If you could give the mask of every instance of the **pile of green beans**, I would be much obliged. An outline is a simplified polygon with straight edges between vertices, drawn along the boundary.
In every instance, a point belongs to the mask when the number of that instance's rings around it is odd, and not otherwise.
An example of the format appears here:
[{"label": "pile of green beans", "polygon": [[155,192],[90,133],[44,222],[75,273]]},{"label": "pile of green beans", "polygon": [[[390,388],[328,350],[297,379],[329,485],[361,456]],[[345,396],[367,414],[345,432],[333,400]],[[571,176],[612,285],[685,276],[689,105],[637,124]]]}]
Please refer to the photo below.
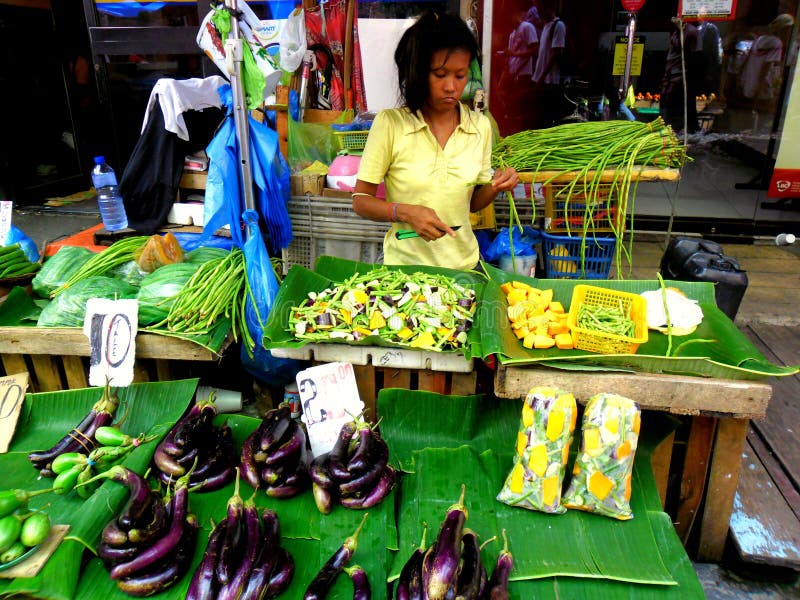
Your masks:
[{"label": "pile of green beans", "polygon": [[[612,197],[616,200],[621,220],[619,227],[615,218],[607,218],[608,225],[617,238],[621,252],[617,252],[617,274],[622,276],[621,257],[624,252],[630,265],[632,237],[628,249],[623,245],[625,216],[630,210],[632,231],[633,210],[638,178],[634,180],[634,174],[648,166],[664,168],[680,168],[688,159],[685,149],[671,128],[659,117],[650,123],[631,121],[612,121],[572,123],[546,129],[521,131],[504,138],[493,147],[491,164],[495,167],[510,166],[521,172],[547,172],[552,174],[542,185],[548,185],[558,178],[568,174],[573,175],[572,180],[557,193],[563,197],[566,222],[570,197],[575,193],[582,193],[585,210],[581,234],[585,237],[597,227],[593,212],[606,207],[610,216]],[[597,195],[603,185],[614,191],[604,200]],[[612,181],[600,182],[603,171],[614,170]]]},{"label": "pile of green beans", "polygon": [[104,250],[94,255],[85,263],[66,281],[51,293],[52,298],[84,279],[95,276],[103,276],[116,267],[134,259],[135,252],[143,246],[149,238],[148,236],[134,236],[117,241]]},{"label": "pile of green beans", "polygon": [[576,324],[581,328],[594,331],[626,337],[633,337],[635,333],[635,323],[625,311],[622,306],[609,306],[584,304],[579,307]]},{"label": "pile of green beans", "polygon": [[237,341],[241,338],[249,350],[254,349],[254,342],[245,323],[245,307],[247,295],[251,293],[247,282],[244,253],[236,247],[223,257],[212,259],[202,264],[176,295],[169,313],[163,321],[152,326],[154,329],[163,328],[173,333],[190,334],[208,334],[220,318],[230,318],[232,335]]}]

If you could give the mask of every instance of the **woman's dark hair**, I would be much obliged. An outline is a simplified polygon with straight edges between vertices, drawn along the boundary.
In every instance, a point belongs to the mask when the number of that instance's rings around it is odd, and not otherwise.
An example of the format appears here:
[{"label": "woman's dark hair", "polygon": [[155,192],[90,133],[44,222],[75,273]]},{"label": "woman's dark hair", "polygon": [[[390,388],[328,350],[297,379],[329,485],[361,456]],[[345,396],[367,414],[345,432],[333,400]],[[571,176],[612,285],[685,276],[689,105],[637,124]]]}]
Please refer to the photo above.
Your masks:
[{"label": "woman's dark hair", "polygon": [[404,32],[396,48],[394,58],[398,71],[400,93],[407,107],[413,112],[421,110],[428,96],[428,76],[431,69],[431,60],[434,53],[444,49],[451,51],[459,49],[467,51],[473,60],[478,54],[477,41],[466,24],[459,16],[447,13],[424,12],[413,25]]}]

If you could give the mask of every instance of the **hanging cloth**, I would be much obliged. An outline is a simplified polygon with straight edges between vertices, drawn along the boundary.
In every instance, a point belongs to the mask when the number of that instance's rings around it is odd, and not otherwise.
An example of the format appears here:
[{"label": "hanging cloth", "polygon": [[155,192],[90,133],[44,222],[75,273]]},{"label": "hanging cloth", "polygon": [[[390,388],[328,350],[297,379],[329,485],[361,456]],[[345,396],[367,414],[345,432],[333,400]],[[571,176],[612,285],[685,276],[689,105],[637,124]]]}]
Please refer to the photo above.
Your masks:
[{"label": "hanging cloth", "polygon": [[[225,120],[206,150],[209,158],[209,166],[204,207],[204,227],[201,239],[205,239],[224,226],[229,225],[231,237],[237,247],[243,247],[245,239],[244,228],[241,217],[245,209],[239,162],[239,141],[236,134],[233,112],[232,90],[228,83],[219,88],[219,95],[227,111]],[[292,229],[287,207],[290,191],[290,175],[288,165],[279,150],[277,133],[248,114],[250,157],[255,207],[260,217],[260,223],[267,234],[271,251],[276,253],[289,245],[292,239]]]},{"label": "hanging cloth", "polygon": [[[334,58],[330,86],[330,97],[331,109],[341,111],[345,109],[345,87],[343,77],[344,69],[344,50],[346,41],[347,19],[347,0],[328,0],[325,4],[323,16],[319,5],[305,10],[305,21],[308,47],[317,44],[326,46]],[[367,110],[360,46],[358,39],[357,17],[353,17],[352,33],[353,41],[351,80],[350,85],[353,100],[351,107],[355,109],[356,114]],[[321,68],[325,70],[326,64],[321,64],[325,59],[323,53],[318,52],[317,57]],[[354,3],[358,0],[348,0]]]}]

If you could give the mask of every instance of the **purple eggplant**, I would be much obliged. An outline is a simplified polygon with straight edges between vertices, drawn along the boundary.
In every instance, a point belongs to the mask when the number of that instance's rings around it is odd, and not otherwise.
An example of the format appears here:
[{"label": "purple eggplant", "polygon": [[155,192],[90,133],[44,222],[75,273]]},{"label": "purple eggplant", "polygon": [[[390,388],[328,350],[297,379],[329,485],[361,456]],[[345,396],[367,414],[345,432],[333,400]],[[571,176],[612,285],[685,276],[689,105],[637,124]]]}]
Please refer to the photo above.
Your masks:
[{"label": "purple eggplant", "polygon": [[229,581],[219,589],[218,600],[237,600],[241,595],[252,570],[258,558],[262,540],[261,521],[258,511],[255,505],[255,499],[256,491],[253,495],[244,502],[243,513],[241,519],[244,531],[243,538],[243,548],[240,559],[235,566],[235,570]]},{"label": "purple eggplant", "polygon": [[172,436],[175,445],[183,449],[190,448],[201,445],[208,440],[208,436],[212,431],[214,418],[217,414],[217,409],[214,400],[214,392],[207,400],[195,403],[184,418],[179,420],[173,429]]},{"label": "purple eggplant", "polygon": [[219,585],[216,579],[215,570],[218,555],[226,529],[226,522],[224,518],[213,530],[209,538],[202,558],[192,577],[185,600],[216,600],[218,593]]},{"label": "purple eggplant", "polygon": [[156,492],[150,492],[154,496],[152,504],[151,519],[149,523],[140,527],[133,527],[127,533],[128,539],[132,545],[141,546],[160,536],[165,533],[169,525],[169,521],[165,502],[162,496]]},{"label": "purple eggplant", "polygon": [[162,591],[175,583],[182,577],[189,566],[193,556],[197,535],[198,525],[196,517],[190,514],[186,517],[183,536],[173,555],[146,572],[134,575],[117,581],[118,588],[123,592],[129,595],[139,597],[149,596]]},{"label": "purple eggplant", "polygon": [[304,428],[296,421],[292,419],[292,424],[289,430],[289,435],[285,441],[271,450],[267,451],[267,455],[264,463],[269,466],[276,465],[291,459],[302,452],[306,444],[306,436]]},{"label": "purple eggplant", "polygon": [[237,467],[233,464],[231,464],[226,466],[220,471],[214,474],[209,474],[206,478],[194,485],[194,481],[192,481],[193,486],[192,491],[205,492],[214,491],[226,486],[234,479]]},{"label": "purple eggplant", "polygon": [[461,565],[459,570],[456,587],[456,600],[475,600],[481,597],[487,581],[487,575],[486,570],[481,560],[481,547],[477,535],[474,531],[465,528],[462,537]]},{"label": "purple eggplant", "polygon": [[222,586],[228,584],[232,578],[242,555],[240,544],[245,534],[244,529],[244,502],[239,492],[240,480],[237,470],[235,478],[235,485],[234,492],[227,502],[226,529],[215,567],[216,578]]},{"label": "purple eggplant", "polygon": [[256,447],[260,439],[261,432],[258,426],[244,441],[239,463],[239,468],[241,476],[250,486],[256,489],[260,487],[260,481],[258,469],[254,456]]},{"label": "purple eggplant", "polygon": [[117,519],[119,527],[126,532],[132,528],[144,526],[150,523],[155,502],[160,502],[160,496],[152,494],[145,479],[136,473],[121,465],[117,465],[85,482],[84,485],[104,479],[110,479],[127,487],[130,491],[129,499]]},{"label": "purple eggplant", "polygon": [[448,508],[445,518],[442,523],[437,537],[434,543],[427,552],[423,564],[423,584],[428,600],[445,600],[454,596],[456,588],[461,549],[461,540],[464,526],[467,516],[467,510],[464,504],[465,487],[462,483],[461,495],[459,501]]},{"label": "purple eggplant", "polygon": [[325,563],[305,590],[303,600],[319,600],[326,597],[331,587],[342,570],[349,562],[357,549],[357,539],[365,523],[368,514],[365,514],[358,527],[352,535],[346,538],[343,543]]},{"label": "purple eggplant", "polygon": [[275,486],[268,486],[265,490],[266,495],[273,498],[282,498],[280,499],[292,498],[302,493],[308,489],[308,481],[304,481],[303,483],[279,485]]},{"label": "purple eggplant", "polygon": [[102,395],[80,422],[49,449],[44,451],[39,451],[28,454],[28,458],[36,469],[50,474],[50,464],[58,455],[68,452],[79,452],[87,454],[96,446],[93,437],[98,427],[108,425],[112,422],[120,400],[107,383]]},{"label": "purple eggplant", "polygon": [[514,563],[513,557],[508,548],[508,540],[504,529],[502,532],[504,543],[503,549],[498,556],[491,576],[486,586],[484,597],[490,600],[508,600],[509,597],[508,584],[509,577]]},{"label": "purple eggplant", "polygon": [[97,554],[107,568],[111,568],[120,563],[131,560],[137,556],[141,549],[135,546],[129,545],[118,547],[113,547],[103,542],[97,545]]},{"label": "purple eggplant", "polygon": [[312,481],[312,491],[315,504],[321,514],[328,514],[331,512],[333,505],[333,497],[331,489],[327,489],[317,484],[317,481]]},{"label": "purple eggplant", "polygon": [[259,443],[261,450],[268,451],[280,443],[292,424],[291,413],[288,403],[281,403],[278,407],[269,411],[264,418],[263,428]]},{"label": "purple eggplant", "polygon": [[295,569],[295,564],[293,558],[285,548],[280,547],[277,550],[278,557],[276,566],[270,575],[270,579],[264,594],[263,598],[267,600],[273,599],[281,595],[288,587],[293,577]]},{"label": "purple eggplant", "polygon": [[353,583],[354,588],[353,595],[353,600],[371,600],[371,587],[365,570],[359,565],[354,565],[351,567],[346,567],[344,570],[348,575]]},{"label": "purple eggplant", "polygon": [[388,455],[381,454],[376,457],[375,462],[368,469],[352,479],[341,483],[338,487],[339,492],[342,497],[355,496],[363,496],[365,492],[373,489],[376,483],[384,472],[388,463]]},{"label": "purple eggplant", "polygon": [[178,464],[185,468],[191,467],[197,457],[198,458],[200,451],[198,447],[194,447],[189,449],[179,456],[174,457]]},{"label": "purple eggplant", "polygon": [[144,573],[157,563],[174,553],[179,545],[184,534],[188,511],[188,477],[184,476],[177,481],[171,501],[171,520],[170,527],[166,534],[152,545],[143,550],[133,559],[127,562],[116,565],[111,571],[110,575],[112,579],[119,580],[130,577],[138,573]]},{"label": "purple eggplant", "polygon": [[370,424],[365,421],[359,421],[357,431],[357,444],[346,465],[348,472],[356,475],[362,473],[367,470],[372,462],[372,455],[376,450],[376,445],[381,443],[385,444],[381,438],[374,432]]},{"label": "purple eggplant", "polygon": [[426,543],[427,531],[427,525],[425,525],[420,543],[406,562],[401,570],[398,581],[395,597],[396,600],[423,600],[422,571],[422,565],[427,549]]},{"label": "purple eggplant", "polygon": [[389,465],[387,465],[381,474],[380,478],[373,488],[367,492],[363,497],[341,497],[340,502],[343,507],[354,509],[365,509],[376,505],[384,499],[393,489],[397,478],[397,474],[394,468]]},{"label": "purple eggplant", "polygon": [[101,542],[111,547],[122,547],[128,545],[129,541],[127,532],[120,527],[117,519],[115,518],[110,521],[103,529],[101,535]]},{"label": "purple eggplant", "polygon": [[166,452],[164,445],[159,444],[154,452],[153,459],[156,467],[163,473],[175,479],[182,476],[186,473],[186,467],[180,463],[176,457]]},{"label": "purple eggplant", "polygon": [[277,513],[267,508],[262,514],[263,531],[262,538],[259,542],[260,553],[253,565],[239,600],[258,600],[263,597],[270,581],[271,574],[276,568],[281,557],[280,550],[280,527]]},{"label": "purple eggplant", "polygon": [[346,466],[349,461],[350,449],[350,444],[354,434],[356,433],[357,425],[354,421],[347,421],[341,428],[336,441],[333,447],[329,453],[328,464],[328,471],[335,479],[344,480],[351,478],[351,475]]},{"label": "purple eggplant", "polygon": [[309,471],[312,481],[321,487],[328,489],[335,486],[335,482],[328,471],[329,459],[329,453],[324,453],[314,458],[309,467]]}]

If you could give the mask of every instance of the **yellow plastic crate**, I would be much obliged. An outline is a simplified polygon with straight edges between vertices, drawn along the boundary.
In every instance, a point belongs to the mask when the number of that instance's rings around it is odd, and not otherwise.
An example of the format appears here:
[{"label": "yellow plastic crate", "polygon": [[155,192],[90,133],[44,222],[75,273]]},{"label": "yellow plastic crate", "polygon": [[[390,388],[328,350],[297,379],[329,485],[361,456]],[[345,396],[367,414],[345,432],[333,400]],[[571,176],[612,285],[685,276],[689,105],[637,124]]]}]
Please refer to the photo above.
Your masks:
[{"label": "yellow plastic crate", "polygon": [[[640,344],[648,341],[648,331],[646,313],[646,301],[640,295],[626,292],[617,291],[590,285],[579,284],[574,287],[568,317],[568,324],[571,330],[574,345],[576,349],[605,354],[635,354]],[[577,326],[578,312],[581,306],[586,305],[598,305],[606,307],[621,307],[624,313],[629,315],[634,323],[634,334],[630,337],[617,335]]]},{"label": "yellow plastic crate", "polygon": [[335,131],[334,133],[338,138],[343,149],[354,150],[362,150],[365,146],[369,131],[370,130],[357,130],[353,131]]}]

